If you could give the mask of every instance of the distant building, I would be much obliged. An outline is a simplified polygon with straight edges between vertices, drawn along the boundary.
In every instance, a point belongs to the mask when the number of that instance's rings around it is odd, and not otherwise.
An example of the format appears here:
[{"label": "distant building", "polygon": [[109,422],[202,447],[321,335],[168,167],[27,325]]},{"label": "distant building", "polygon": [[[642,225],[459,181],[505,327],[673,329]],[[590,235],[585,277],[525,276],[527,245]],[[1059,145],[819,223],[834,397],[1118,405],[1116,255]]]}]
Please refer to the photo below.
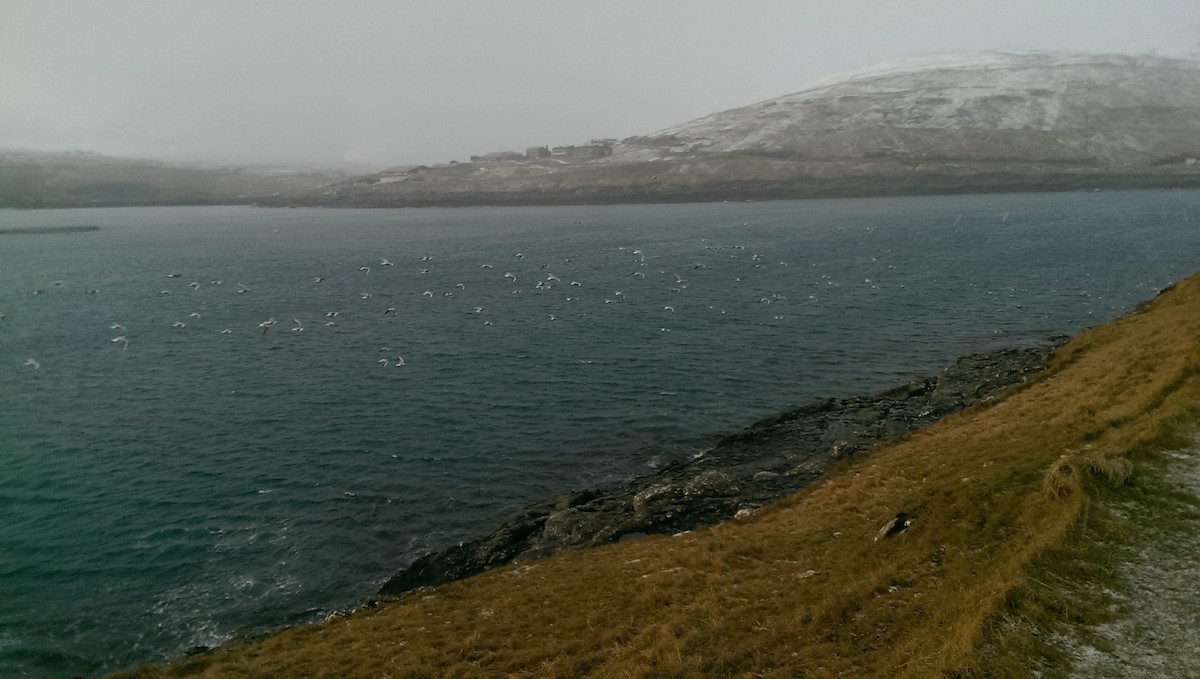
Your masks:
[{"label": "distant building", "polygon": [[478,155],[474,155],[470,157],[471,162],[486,161],[498,161],[523,160],[527,157],[520,153],[509,151],[502,151]]},{"label": "distant building", "polygon": [[551,150],[545,146],[541,146],[539,147],[527,147],[525,154],[525,158],[531,160],[552,158]]},{"label": "distant building", "polygon": [[581,146],[565,146],[553,147],[551,150],[552,157],[561,158],[567,160],[588,160],[610,156],[613,152],[612,146],[608,144],[600,144],[594,143]]}]

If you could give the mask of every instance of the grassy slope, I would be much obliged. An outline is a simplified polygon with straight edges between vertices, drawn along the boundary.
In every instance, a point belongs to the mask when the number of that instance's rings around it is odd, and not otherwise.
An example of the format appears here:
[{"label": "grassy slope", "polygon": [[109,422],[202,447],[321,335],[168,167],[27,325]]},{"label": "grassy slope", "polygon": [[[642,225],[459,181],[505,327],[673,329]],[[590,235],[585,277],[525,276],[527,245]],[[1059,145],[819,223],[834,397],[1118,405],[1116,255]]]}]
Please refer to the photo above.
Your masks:
[{"label": "grassy slope", "polygon": [[[1085,566],[1103,555],[1089,554],[1085,528],[1089,507],[1096,531],[1106,500],[1136,491],[1136,482],[1114,491],[1103,477],[1124,480],[1128,462],[1146,459],[1193,415],[1200,398],[1200,277],[1194,276],[1161,295],[1143,311],[1086,332],[1064,347],[1043,377],[1004,398],[975,407],[845,464],[814,486],[747,519],[680,536],[651,538],[500,569],[469,580],[410,594],[387,606],[123,676],[495,677],[500,676],[710,677],[715,676],[1006,676],[1026,674],[1034,662],[1055,670],[1053,655],[1035,640],[1058,619],[1089,620],[1089,603],[1038,585],[1062,581],[1062,590],[1094,590],[1077,578],[1106,578],[1104,569]],[[900,510],[916,516],[908,532],[875,542],[876,530]]]}]

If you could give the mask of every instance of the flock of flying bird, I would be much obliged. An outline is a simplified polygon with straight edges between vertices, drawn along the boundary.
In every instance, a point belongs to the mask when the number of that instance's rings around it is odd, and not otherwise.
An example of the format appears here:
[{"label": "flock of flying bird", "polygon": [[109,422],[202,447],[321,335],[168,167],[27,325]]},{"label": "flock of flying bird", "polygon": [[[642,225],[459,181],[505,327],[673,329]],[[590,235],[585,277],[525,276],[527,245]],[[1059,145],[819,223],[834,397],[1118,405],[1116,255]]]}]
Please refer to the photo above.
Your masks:
[{"label": "flock of flying bird", "polygon": [[[370,304],[377,295],[387,299],[386,305],[378,304],[372,313],[378,317],[397,317],[402,315],[400,305],[405,295],[417,297],[414,288],[398,295],[393,290],[379,290],[389,279],[379,273],[397,271],[410,280],[430,281],[418,294],[427,303],[436,298],[458,296],[465,299],[468,285],[484,292],[470,300],[464,308],[489,327],[494,323],[489,314],[489,294],[515,295],[566,291],[558,300],[570,304],[585,299],[596,304],[623,304],[630,298],[622,288],[600,293],[593,288],[604,288],[605,282],[593,284],[592,280],[601,276],[611,287],[614,280],[629,280],[623,287],[637,292],[639,299],[648,299],[646,284],[658,281],[667,285],[656,289],[657,294],[682,294],[689,288],[689,280],[677,271],[684,270],[694,277],[709,276],[711,259],[680,266],[653,266],[642,249],[621,246],[617,249],[627,264],[626,273],[611,273],[597,276],[595,268],[573,266],[580,255],[566,256],[560,264],[532,264],[520,250],[511,255],[511,265],[502,273],[489,263],[475,264],[477,273],[456,276],[460,280],[447,289],[446,270],[437,270],[433,254],[415,258],[416,267],[406,270],[385,256],[332,279],[358,278],[360,288],[376,288],[356,294],[359,302]],[[296,316],[289,324],[272,316],[258,322],[254,330],[263,335],[285,331],[297,334],[306,332],[306,323]],[[763,255],[746,253],[742,245],[725,246],[705,245],[704,250],[730,250],[720,256],[747,259],[752,267],[786,266],[786,262],[768,263]],[[183,295],[224,285],[221,279],[211,279],[206,285],[195,279],[181,288],[175,283],[161,289],[158,295],[178,300]],[[568,307],[555,304],[542,306],[539,313],[546,323],[589,314],[579,306]],[[127,351],[134,337],[122,322],[111,322],[109,342]],[[205,315],[193,310],[188,316],[171,322],[172,329],[185,331]],[[373,359],[381,366],[401,368],[409,365],[401,355]],[[319,322],[326,327],[338,325],[342,312],[338,310],[324,311]],[[311,274],[311,286],[326,286],[332,280],[324,265],[319,272]],[[785,300],[785,296],[777,292],[756,296],[759,303],[767,305]],[[660,298],[657,308],[666,314],[674,313],[680,302]],[[234,294],[254,296],[252,287],[237,282]],[[738,284],[746,280],[750,272],[739,269],[740,274],[725,283]],[[234,335],[236,326],[221,328],[210,330],[223,335]],[[180,272],[170,272],[165,275],[172,282],[186,280]],[[40,362],[30,357],[25,365],[40,369]],[[726,310],[710,304],[710,310],[724,314]],[[664,324],[657,329],[667,334],[672,329]],[[53,286],[62,287],[62,281],[54,281]],[[100,291],[89,288],[91,295]],[[783,316],[774,313],[776,321]]]}]

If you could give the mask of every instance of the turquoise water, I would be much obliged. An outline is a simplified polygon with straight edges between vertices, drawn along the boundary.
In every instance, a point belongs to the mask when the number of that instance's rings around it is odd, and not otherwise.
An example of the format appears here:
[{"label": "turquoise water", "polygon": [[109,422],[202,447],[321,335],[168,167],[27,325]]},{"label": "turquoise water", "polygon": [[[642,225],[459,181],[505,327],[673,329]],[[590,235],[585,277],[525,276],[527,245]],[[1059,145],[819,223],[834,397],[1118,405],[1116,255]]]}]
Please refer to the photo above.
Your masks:
[{"label": "turquoise water", "polygon": [[1032,343],[1109,320],[1199,267],[1200,192],[1086,193],[692,205],[351,211],[232,208],[149,208],[0,213],[0,228],[95,224],[100,232],[0,236],[0,586],[0,676],[64,677],[99,674],[222,642],[237,633],[312,620],[371,594],[389,575],[425,551],[476,536],[496,524],[507,510],[563,490],[618,481],[683,455],[770,412],[818,397],[870,392],[942,367],[961,353]]}]

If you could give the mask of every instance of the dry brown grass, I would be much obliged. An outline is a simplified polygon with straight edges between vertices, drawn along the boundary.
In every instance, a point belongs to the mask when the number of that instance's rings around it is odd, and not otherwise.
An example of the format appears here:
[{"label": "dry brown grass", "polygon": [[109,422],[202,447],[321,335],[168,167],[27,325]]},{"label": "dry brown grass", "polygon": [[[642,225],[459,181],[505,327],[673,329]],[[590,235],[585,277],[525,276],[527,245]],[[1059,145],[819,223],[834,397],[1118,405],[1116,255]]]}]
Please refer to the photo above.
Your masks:
[{"label": "dry brown grass", "polygon": [[[846,464],[813,486],[745,520],[675,537],[656,537],[499,569],[465,581],[408,594],[390,605],[159,667],[145,668],[124,676],[149,677],[750,677],[839,676],[873,677],[1002,676],[1017,674],[1031,651],[1026,635],[1001,632],[998,621],[1012,615],[1043,617],[1032,626],[1069,613],[1048,594],[1029,594],[1067,563],[1053,555],[1069,551],[1100,476],[1115,485],[1126,482],[1132,472],[1129,456],[1149,449],[1188,417],[1200,400],[1200,280],[1193,276],[1137,313],[1082,334],[1063,349],[1044,376],[1009,397],[961,413]],[[907,532],[874,542],[879,527],[901,510],[915,518]]]},{"label": "dry brown grass", "polygon": [[1057,499],[1064,499],[1081,490],[1081,478],[1079,472],[1074,463],[1068,456],[1064,455],[1050,466],[1043,479],[1043,490],[1050,496]]}]

